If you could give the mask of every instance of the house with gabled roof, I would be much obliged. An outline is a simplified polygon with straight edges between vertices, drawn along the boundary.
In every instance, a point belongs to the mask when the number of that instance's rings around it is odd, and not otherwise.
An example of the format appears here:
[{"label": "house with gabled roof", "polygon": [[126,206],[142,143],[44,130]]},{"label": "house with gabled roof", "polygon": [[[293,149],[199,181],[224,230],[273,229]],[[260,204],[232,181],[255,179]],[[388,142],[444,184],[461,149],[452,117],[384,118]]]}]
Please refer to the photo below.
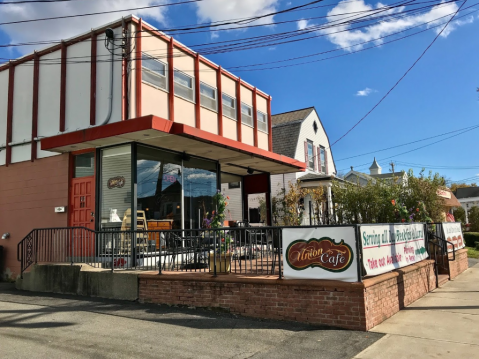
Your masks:
[{"label": "house with gabled roof", "polygon": [[[323,187],[326,197],[326,202],[321,211],[322,223],[327,223],[332,202],[331,186],[337,172],[332,151],[330,147],[330,142],[319,115],[314,107],[307,108],[278,114],[272,116],[273,152],[299,160],[306,163],[306,171],[271,176],[271,195],[277,195],[283,188],[287,189],[290,183],[299,180],[302,187]],[[304,225],[313,223],[314,209],[309,198],[305,198],[304,205],[305,210],[303,220]]]}]

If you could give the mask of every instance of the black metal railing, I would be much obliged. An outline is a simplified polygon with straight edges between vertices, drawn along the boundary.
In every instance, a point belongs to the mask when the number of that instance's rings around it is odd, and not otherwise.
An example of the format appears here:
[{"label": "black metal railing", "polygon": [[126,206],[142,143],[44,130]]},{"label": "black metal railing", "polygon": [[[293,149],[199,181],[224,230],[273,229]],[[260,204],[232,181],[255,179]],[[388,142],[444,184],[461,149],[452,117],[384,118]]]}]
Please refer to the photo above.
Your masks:
[{"label": "black metal railing", "polygon": [[36,229],[32,230],[17,246],[17,258],[21,265],[21,275],[33,264],[40,263],[71,263],[76,262],[96,265],[95,258],[95,232],[90,229],[82,227],[69,227],[65,228],[58,228]]},{"label": "black metal railing", "polygon": [[81,227],[34,229],[18,244],[17,255],[21,262],[21,275],[34,263],[80,263],[99,268],[118,269],[154,270],[159,273],[171,271],[198,272],[207,272],[215,275],[226,272],[240,274],[275,275],[282,276],[282,229],[277,227],[243,227],[195,230],[107,230],[95,231]]},{"label": "black metal railing", "polygon": [[[437,288],[439,285],[439,271],[441,270],[446,273],[449,273],[449,261],[455,261],[455,247],[453,243],[443,238],[443,229],[441,223],[432,223],[427,225],[427,234],[426,238],[429,257],[435,261],[434,269],[435,267],[436,284]],[[450,257],[450,253],[452,253],[452,258]]]}]

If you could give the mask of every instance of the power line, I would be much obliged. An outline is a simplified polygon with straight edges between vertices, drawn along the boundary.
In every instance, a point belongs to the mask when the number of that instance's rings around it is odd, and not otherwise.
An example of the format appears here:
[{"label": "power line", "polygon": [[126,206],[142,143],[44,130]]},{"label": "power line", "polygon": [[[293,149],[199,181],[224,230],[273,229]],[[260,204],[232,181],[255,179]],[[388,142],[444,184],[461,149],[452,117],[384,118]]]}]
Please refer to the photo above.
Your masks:
[{"label": "power line", "polygon": [[[175,3],[153,5],[126,9],[105,11],[89,13],[71,15],[67,15],[54,17],[43,18],[24,20],[20,20],[0,23],[0,25],[11,25],[16,24],[43,21],[47,21],[80,17],[92,16],[108,14],[140,10],[186,4],[200,2],[205,0],[189,0]],[[295,9],[303,8],[312,4],[318,3],[324,0],[316,0],[309,3],[276,12],[271,13],[250,18],[251,21],[255,21],[262,18],[284,13],[291,11]],[[240,20],[221,24],[217,24],[211,25],[212,27],[232,24],[239,23],[246,20]]]},{"label": "power line", "polygon": [[[321,18],[325,18],[323,16],[317,17],[297,19],[267,23],[241,27],[225,28],[210,30],[180,33],[175,35],[190,34],[195,34],[203,32],[237,30],[255,27],[259,27],[275,25],[280,25],[301,20],[309,20]],[[352,20],[335,24],[336,21],[326,23],[327,26],[314,25],[304,29],[299,29],[295,31],[290,31],[278,34],[279,35],[291,33],[307,33],[337,26],[341,26],[365,18],[365,21],[371,21],[364,16]],[[426,9],[437,6],[438,7],[462,0],[450,0],[442,3],[432,0],[412,4],[408,6],[415,6],[428,3],[433,3],[433,5],[426,6],[421,8],[408,10],[392,15],[385,15],[382,17],[393,18],[403,16],[411,11],[417,11],[422,9]],[[12,44],[0,44],[0,47],[14,47],[40,45],[55,43],[53,44],[61,43],[61,40],[42,40],[42,41],[22,43]],[[340,16],[365,12],[373,12],[377,13],[395,8],[404,6],[404,3],[399,3],[399,5],[389,5],[374,9],[358,12],[354,12],[339,14],[335,14],[330,16]],[[214,43],[222,43],[240,41],[255,38],[265,38],[276,35],[264,35],[260,36],[233,40],[220,41]],[[207,25],[202,27],[209,27],[207,24],[219,23],[220,27],[226,24],[223,20],[210,23],[202,23],[190,26]],[[169,28],[171,29],[156,30],[154,31],[167,33],[170,31],[176,31],[182,28]],[[229,20],[225,20],[231,22],[234,20],[239,20],[235,23],[255,19],[255,17],[245,18]],[[205,44],[190,45],[190,47],[197,46],[210,45],[211,41]],[[309,10],[307,9],[296,9],[290,11]],[[381,17],[371,17],[376,20],[380,20]],[[143,30],[142,32],[150,32],[147,30]],[[199,27],[193,27],[194,30]],[[89,39],[84,40],[89,42]],[[135,33],[140,33],[139,31]]]},{"label": "power line", "polygon": [[[380,161],[389,160],[389,159],[402,155],[413,152],[438,143],[460,135],[471,131],[472,130],[479,128],[479,125],[477,125],[473,127],[463,131],[459,133],[440,140],[431,143],[420,147],[397,154],[384,158],[377,160]],[[365,166],[370,164],[370,162],[367,162],[356,166],[359,168],[361,168]],[[347,170],[348,169],[343,169],[339,171]]]},{"label": "power line", "polygon": [[369,152],[357,155],[339,159],[334,161],[337,162],[342,161],[353,158],[359,157],[376,153],[381,152],[400,147],[420,142],[435,138],[444,136],[449,134],[472,129],[476,128],[478,126],[472,126],[468,127],[452,131],[429,137],[417,140],[386,148]]},{"label": "power line", "polygon": [[[380,44],[344,54],[325,58],[317,60],[282,66],[256,69],[240,70],[244,66],[228,67],[226,68],[235,72],[252,71],[267,70],[300,65],[312,63],[349,55],[368,50],[394,42],[416,35],[442,25],[442,23],[418,32],[386,42]],[[326,51],[314,54],[303,56],[298,58],[309,57],[336,51],[362,45],[368,43],[377,41],[387,37],[393,36],[403,32],[408,31],[416,27],[420,27],[432,22],[435,22],[442,18],[447,17],[453,13],[449,14],[415,26],[387,35],[374,39],[353,45]],[[70,59],[79,58],[88,58],[91,56],[78,56],[76,57],[71,57],[65,62],[70,64],[75,63],[89,63],[90,59],[83,61],[73,61]],[[55,58],[51,59],[41,59],[40,61],[44,64],[57,65],[61,63],[52,61],[60,61],[60,58]],[[297,60],[298,57],[284,60],[270,62],[273,63]],[[150,52],[150,57],[158,59],[167,58],[171,56],[152,56]],[[456,17],[456,20],[462,17],[469,15],[479,10],[474,10],[460,17]],[[244,65],[250,67],[264,65],[268,63],[263,63],[259,64]],[[175,55],[172,57],[187,56],[189,55]],[[103,61],[101,60],[97,62],[109,62],[112,60],[107,60]],[[465,10],[475,5],[469,7],[461,10]],[[201,70],[204,71],[214,71],[212,70]],[[136,59],[132,59],[131,61],[136,61]],[[117,62],[122,60],[113,60]],[[236,68],[240,68],[237,70],[232,70]],[[9,59],[4,59],[5,60],[11,60]],[[357,29],[354,28],[350,30]],[[99,57],[103,55],[98,55]]]},{"label": "power line", "polygon": [[433,40],[426,48],[418,58],[412,65],[404,74],[393,86],[380,100],[377,104],[350,129],[330,146],[331,147],[340,141],[345,137],[356,127],[374,111],[400,83],[414,67],[422,58],[443,32],[468,0],[465,0],[454,14],[436,36]]}]

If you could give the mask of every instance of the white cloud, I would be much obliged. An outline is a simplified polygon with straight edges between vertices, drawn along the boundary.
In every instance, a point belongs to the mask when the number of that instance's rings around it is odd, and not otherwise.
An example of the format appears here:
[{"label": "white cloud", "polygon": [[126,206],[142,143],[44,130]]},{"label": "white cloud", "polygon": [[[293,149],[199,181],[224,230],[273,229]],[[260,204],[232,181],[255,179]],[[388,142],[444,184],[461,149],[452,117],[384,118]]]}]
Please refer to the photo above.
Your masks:
[{"label": "white cloud", "polygon": [[307,20],[302,19],[297,22],[297,26],[298,30],[303,30],[309,26],[308,21],[309,20]]},{"label": "white cloud", "polygon": [[[280,0],[209,0],[196,3],[198,19],[202,22],[215,22],[236,19],[240,19],[253,17],[275,12],[280,1]],[[273,21],[273,17],[269,16],[255,21],[254,24],[267,24]],[[217,34],[213,35],[212,32],[212,38],[215,38]],[[228,27],[233,27],[233,25],[228,25]]]},{"label": "white cloud", "polygon": [[[166,6],[135,11],[129,11],[90,16],[33,22],[2,26],[1,30],[7,34],[12,43],[45,40],[59,40],[60,36],[64,39],[89,31],[89,30],[133,13],[136,15],[155,20],[161,23],[165,23]],[[8,22],[69,15],[117,10],[142,7],[167,3],[167,0],[87,0],[81,1],[42,3],[32,3],[1,5],[0,22]],[[32,50],[24,46],[18,50],[27,52]]]},{"label": "white cloud", "polygon": [[[364,46],[361,43],[372,40],[401,31],[407,28],[429,22],[426,26],[430,27],[446,21],[450,18],[449,14],[453,14],[458,8],[457,3],[448,3],[435,6],[425,13],[397,18],[386,18],[380,22],[364,28],[356,30],[348,30],[352,27],[349,25],[338,26],[331,30],[322,30],[321,33],[326,34],[329,41],[340,47],[349,47],[348,51],[360,49]],[[352,0],[346,0],[338,3],[338,5],[328,12],[327,23],[340,23],[346,20],[351,20],[365,16],[364,11],[368,11],[380,8],[386,6],[378,2],[375,6],[367,4],[362,0],[350,1]],[[472,16],[465,20],[461,20],[450,23],[440,36],[446,37],[455,29],[459,26],[474,22]],[[375,16],[391,15],[402,12],[405,7],[401,7],[381,12]],[[362,12],[355,15],[346,15],[336,16],[336,15],[355,12]],[[443,28],[440,26],[434,30],[438,33]],[[375,44],[381,44],[384,40],[376,40]],[[436,21],[432,21],[440,17],[444,17]]]},{"label": "white cloud", "polygon": [[354,96],[360,96],[364,97],[369,95],[374,92],[378,92],[375,90],[367,87],[363,90],[357,91],[356,95]]}]

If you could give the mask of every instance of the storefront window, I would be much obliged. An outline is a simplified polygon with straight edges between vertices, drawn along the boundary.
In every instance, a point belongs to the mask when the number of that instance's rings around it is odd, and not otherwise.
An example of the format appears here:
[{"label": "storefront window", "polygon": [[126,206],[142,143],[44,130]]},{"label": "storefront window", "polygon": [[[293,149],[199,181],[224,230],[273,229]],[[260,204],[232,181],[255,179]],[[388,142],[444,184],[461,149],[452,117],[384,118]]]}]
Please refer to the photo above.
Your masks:
[{"label": "storefront window", "polygon": [[142,146],[138,146],[137,155],[137,211],[144,211],[149,229],[156,229],[159,222],[165,225],[158,228],[181,228],[182,211],[181,200],[182,184],[181,161],[181,155],[157,149]]},{"label": "storefront window", "polygon": [[202,223],[206,212],[210,213],[214,210],[213,197],[217,191],[217,167],[215,162],[194,158],[190,158],[183,161],[184,171],[184,193],[185,215],[185,229],[194,229],[202,227]]},{"label": "storefront window", "polygon": [[132,179],[131,172],[131,144],[110,148],[101,150],[101,176],[100,180],[101,196],[101,216],[100,221],[101,229],[106,230],[110,229],[127,230],[131,229],[131,183]]}]

